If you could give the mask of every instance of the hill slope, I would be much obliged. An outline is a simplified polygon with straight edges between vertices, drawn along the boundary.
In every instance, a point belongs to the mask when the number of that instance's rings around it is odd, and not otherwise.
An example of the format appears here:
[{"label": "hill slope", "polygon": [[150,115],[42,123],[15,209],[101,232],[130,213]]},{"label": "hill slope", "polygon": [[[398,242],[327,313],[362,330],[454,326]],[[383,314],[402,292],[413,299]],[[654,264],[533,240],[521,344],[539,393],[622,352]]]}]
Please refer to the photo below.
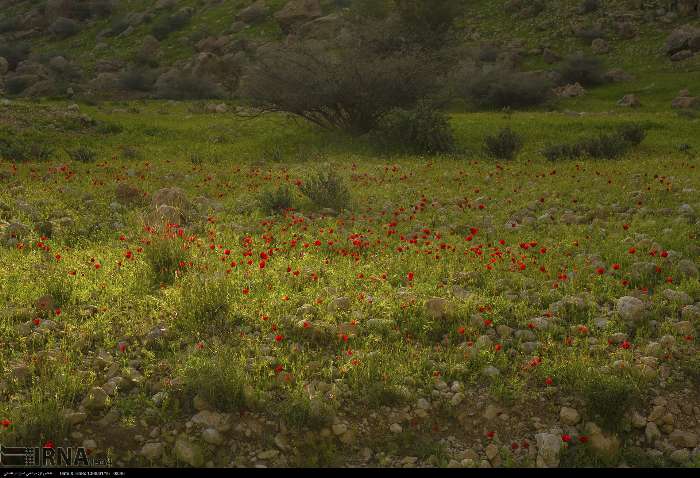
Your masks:
[{"label": "hill slope", "polygon": [[[79,92],[101,96],[147,95],[162,80],[187,72],[198,78],[207,77],[217,84],[201,94],[214,93],[224,95],[234,91],[241,66],[259,45],[271,40],[284,40],[286,36],[332,37],[342,26],[342,12],[353,4],[352,0],[168,0],[150,2],[103,0],[53,0],[43,1],[5,0],[0,17],[0,58],[0,86],[9,95],[44,96],[63,96]],[[609,66],[623,69],[648,86],[649,81],[664,83],[671,77],[682,86],[692,86],[694,73],[700,64],[700,35],[699,2],[695,0],[607,0],[603,1],[563,0],[553,1],[475,0],[469,3],[458,26],[466,44],[487,45],[517,56],[528,69],[550,69],[558,58],[577,51],[596,54],[604,58]],[[667,48],[667,37],[676,30],[676,43]]]}]

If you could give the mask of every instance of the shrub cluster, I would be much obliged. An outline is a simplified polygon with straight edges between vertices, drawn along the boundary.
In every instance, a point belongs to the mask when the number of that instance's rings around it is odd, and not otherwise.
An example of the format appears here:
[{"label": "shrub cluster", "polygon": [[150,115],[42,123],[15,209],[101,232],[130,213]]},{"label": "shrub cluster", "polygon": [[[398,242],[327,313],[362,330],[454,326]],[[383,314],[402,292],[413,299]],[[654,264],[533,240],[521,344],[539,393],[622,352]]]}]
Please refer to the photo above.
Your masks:
[{"label": "shrub cluster", "polygon": [[74,149],[66,150],[66,152],[70,158],[74,161],[85,163],[91,163],[96,161],[97,157],[97,153],[93,150],[89,148],[84,146],[79,147]]},{"label": "shrub cluster", "polygon": [[561,77],[562,83],[567,84],[579,83],[584,86],[597,86],[605,83],[605,69],[602,60],[596,57],[577,54],[566,58],[559,71]]},{"label": "shrub cluster", "polygon": [[449,152],[453,150],[455,146],[453,133],[449,123],[447,115],[426,102],[420,102],[414,109],[396,109],[391,111],[382,118],[374,134],[375,139],[378,144],[401,150],[409,151],[418,154],[433,154]]},{"label": "shrub cluster", "polygon": [[511,160],[515,158],[523,147],[524,142],[522,137],[509,128],[505,128],[495,135],[490,135],[485,138],[484,144],[486,152],[491,157],[502,160]]},{"label": "shrub cluster", "polygon": [[157,40],[161,41],[168,37],[170,34],[183,28],[189,23],[191,16],[189,12],[185,11],[182,11],[162,18],[155,22],[151,30],[153,35]]},{"label": "shrub cluster", "polygon": [[553,85],[548,79],[531,73],[510,71],[504,68],[499,68],[484,72],[473,72],[469,73],[463,84],[457,87],[470,102],[477,107],[489,109],[496,108],[526,108],[541,105],[551,98],[551,93]]},{"label": "shrub cluster", "polygon": [[338,211],[348,207],[351,198],[349,190],[342,177],[329,168],[324,168],[324,170],[320,170],[311,175],[300,187],[301,192],[319,207],[326,208],[330,208]]},{"label": "shrub cluster", "polygon": [[289,187],[283,185],[275,189],[264,190],[259,196],[258,200],[260,207],[265,213],[272,214],[282,212],[292,207],[293,203],[293,197]]},{"label": "shrub cluster", "polygon": [[615,132],[601,134],[595,137],[585,138],[575,143],[564,143],[551,145],[543,151],[543,154],[548,160],[553,161],[571,159],[577,159],[586,156],[596,159],[615,159],[622,156],[633,147],[638,145],[642,142],[646,135],[644,128],[642,126],[634,124],[619,126]]},{"label": "shrub cluster", "polygon": [[44,161],[49,159],[53,153],[53,149],[44,142],[29,138],[14,136],[0,132],[0,159],[15,162],[38,161]]}]

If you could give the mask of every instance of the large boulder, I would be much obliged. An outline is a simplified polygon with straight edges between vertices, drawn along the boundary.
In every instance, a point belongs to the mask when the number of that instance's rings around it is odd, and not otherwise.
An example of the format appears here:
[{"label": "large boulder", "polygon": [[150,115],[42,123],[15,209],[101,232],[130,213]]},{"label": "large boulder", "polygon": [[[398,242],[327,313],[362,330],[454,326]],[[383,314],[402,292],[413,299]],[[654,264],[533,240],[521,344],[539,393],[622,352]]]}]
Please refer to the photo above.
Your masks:
[{"label": "large boulder", "polygon": [[180,436],[176,441],[174,449],[177,460],[185,463],[195,468],[203,466],[205,461],[202,449],[198,444],[192,441],[185,436]]},{"label": "large boulder", "polygon": [[229,36],[211,36],[203,39],[197,42],[196,46],[197,51],[204,52],[222,53],[227,46],[228,46],[231,40]]},{"label": "large boulder", "polygon": [[157,191],[152,195],[151,206],[154,208],[164,205],[177,208],[183,210],[188,210],[191,206],[190,202],[183,190],[177,187],[170,188],[163,188]]},{"label": "large boulder", "polygon": [[256,2],[240,11],[236,17],[236,19],[247,24],[254,24],[259,22],[265,19],[269,13],[269,9],[265,1],[266,0],[257,0]]},{"label": "large boulder", "polygon": [[576,82],[577,83],[565,85],[554,89],[555,96],[566,98],[577,97],[585,95],[586,91],[580,83]]},{"label": "large boulder", "polygon": [[626,94],[622,99],[618,101],[618,105],[632,108],[636,108],[641,106],[641,102],[637,96],[633,94]]},{"label": "large boulder", "polygon": [[329,39],[334,37],[341,31],[343,24],[342,17],[336,13],[318,18],[309,22],[302,24],[299,29],[301,35],[307,38],[318,39]]},{"label": "large boulder", "polygon": [[678,96],[673,100],[671,106],[675,109],[689,109],[696,108],[700,107],[700,100],[698,100],[698,97],[691,96],[689,91],[686,89],[680,91]]},{"label": "large boulder", "polygon": [[102,92],[118,90],[120,88],[121,84],[119,75],[116,73],[102,72],[104,73],[98,73],[96,77],[88,83],[89,88],[97,92]]},{"label": "large boulder", "polygon": [[539,433],[535,435],[538,453],[536,460],[536,464],[538,468],[555,468],[559,466],[560,454],[562,445],[562,441],[560,437],[551,433]]},{"label": "large boulder", "polygon": [[319,0],[290,0],[282,9],[275,13],[274,17],[284,32],[288,33],[296,26],[313,20],[322,16],[321,6]]},{"label": "large boulder", "polygon": [[700,28],[688,25],[684,25],[676,29],[667,37],[664,51],[667,55],[672,56],[682,51],[688,50],[694,52],[700,51]]},{"label": "large boulder", "polygon": [[629,296],[623,296],[618,299],[616,306],[617,311],[623,320],[633,322],[639,322],[643,317],[645,307],[644,302],[635,297]]},{"label": "large boulder", "polygon": [[700,0],[677,0],[677,11],[679,16],[685,17],[696,16],[700,14]]}]

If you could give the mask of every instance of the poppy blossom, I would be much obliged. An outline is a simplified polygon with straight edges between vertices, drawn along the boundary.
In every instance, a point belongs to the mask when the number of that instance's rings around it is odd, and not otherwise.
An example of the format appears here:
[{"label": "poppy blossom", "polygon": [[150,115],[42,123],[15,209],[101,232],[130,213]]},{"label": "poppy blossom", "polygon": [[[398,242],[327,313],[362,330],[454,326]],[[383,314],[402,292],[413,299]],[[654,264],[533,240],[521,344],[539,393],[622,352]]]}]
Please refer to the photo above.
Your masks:
[{"label": "poppy blossom", "polygon": [[0,423],[1,425],[2,423],[2,427],[6,429],[7,428],[11,425],[12,422],[8,419],[3,419]]},{"label": "poppy blossom", "polygon": [[275,341],[277,342],[281,342],[282,341],[284,337],[281,335],[276,335],[275,337]]},{"label": "poppy blossom", "polygon": [[568,434],[563,434],[561,437],[563,442],[565,442],[567,443],[571,441],[571,436]]}]

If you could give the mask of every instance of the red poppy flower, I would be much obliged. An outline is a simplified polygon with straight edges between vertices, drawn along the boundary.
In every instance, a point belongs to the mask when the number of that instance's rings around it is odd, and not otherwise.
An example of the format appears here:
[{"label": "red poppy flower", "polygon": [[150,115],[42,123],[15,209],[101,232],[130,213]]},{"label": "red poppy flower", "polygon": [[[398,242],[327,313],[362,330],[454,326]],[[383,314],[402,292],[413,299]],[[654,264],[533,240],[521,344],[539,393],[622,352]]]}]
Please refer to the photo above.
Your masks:
[{"label": "red poppy flower", "polygon": [[489,439],[493,439],[495,435],[495,431],[490,431],[486,433],[487,438]]},{"label": "red poppy flower", "polygon": [[553,384],[553,380],[552,377],[548,377],[550,376],[546,377],[545,382],[546,385],[551,385]]},{"label": "red poppy flower", "polygon": [[567,442],[567,443],[571,441],[571,436],[568,434],[563,434],[561,437],[563,442]]},{"label": "red poppy flower", "polygon": [[581,436],[578,438],[579,442],[584,444],[588,442],[589,438],[586,436]]},{"label": "red poppy flower", "polygon": [[276,335],[275,340],[276,342],[280,342],[282,341],[284,337],[281,335]]},{"label": "red poppy flower", "polygon": [[11,425],[12,422],[8,419],[3,419],[0,423],[2,426],[2,427],[6,429],[7,428]]}]

